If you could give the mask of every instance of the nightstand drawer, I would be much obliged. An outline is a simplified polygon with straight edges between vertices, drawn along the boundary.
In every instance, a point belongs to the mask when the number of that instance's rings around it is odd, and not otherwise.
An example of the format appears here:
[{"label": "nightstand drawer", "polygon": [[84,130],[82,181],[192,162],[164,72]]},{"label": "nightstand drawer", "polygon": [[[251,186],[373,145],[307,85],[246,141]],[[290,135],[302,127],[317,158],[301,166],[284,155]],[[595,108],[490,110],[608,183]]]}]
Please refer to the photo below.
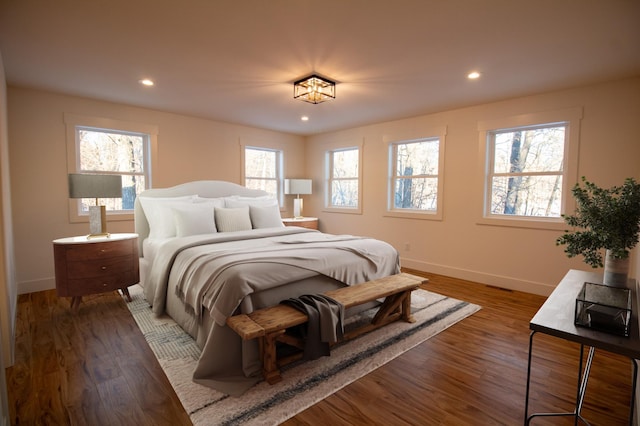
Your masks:
[{"label": "nightstand drawer", "polygon": [[122,240],[105,243],[86,244],[76,245],[70,245],[66,247],[66,258],[68,262],[78,261],[82,261],[131,255],[133,250],[133,245],[137,240]]},{"label": "nightstand drawer", "polygon": [[68,287],[65,296],[82,296],[90,294],[96,294],[104,292],[113,291],[122,288],[125,283],[130,283],[137,278],[134,275],[132,271],[117,274],[105,275],[101,277],[97,277],[85,279],[68,279]]},{"label": "nightstand drawer", "polygon": [[121,273],[133,270],[132,260],[131,256],[121,256],[95,260],[89,260],[82,262],[67,262],[67,275],[68,279],[89,278]]}]

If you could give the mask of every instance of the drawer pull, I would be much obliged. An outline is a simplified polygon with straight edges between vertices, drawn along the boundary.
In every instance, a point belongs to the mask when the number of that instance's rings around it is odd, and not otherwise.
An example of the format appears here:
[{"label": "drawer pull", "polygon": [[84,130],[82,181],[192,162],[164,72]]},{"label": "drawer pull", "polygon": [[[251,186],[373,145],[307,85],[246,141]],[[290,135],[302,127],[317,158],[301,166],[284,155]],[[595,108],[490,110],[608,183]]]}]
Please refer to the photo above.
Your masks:
[{"label": "drawer pull", "polygon": [[102,270],[106,270],[107,268],[107,266],[102,266],[101,268]]},{"label": "drawer pull", "polygon": [[106,287],[109,285],[106,283],[101,284],[104,286],[102,287]]}]

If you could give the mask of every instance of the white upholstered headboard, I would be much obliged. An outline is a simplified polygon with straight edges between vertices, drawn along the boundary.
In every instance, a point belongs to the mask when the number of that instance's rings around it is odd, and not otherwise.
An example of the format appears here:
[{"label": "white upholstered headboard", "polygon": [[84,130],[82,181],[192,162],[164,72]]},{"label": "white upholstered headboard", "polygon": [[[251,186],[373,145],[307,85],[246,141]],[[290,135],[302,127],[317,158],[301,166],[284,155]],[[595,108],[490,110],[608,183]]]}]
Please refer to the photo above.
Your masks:
[{"label": "white upholstered headboard", "polygon": [[215,198],[235,195],[251,197],[255,197],[267,195],[266,191],[250,189],[234,183],[225,181],[207,180],[201,181],[194,181],[167,188],[156,188],[143,191],[140,196],[136,198],[134,208],[134,223],[135,231],[139,236],[138,240],[140,256],[143,256],[142,245],[143,240],[147,238],[150,231],[149,224],[139,201],[139,197],[175,197],[189,195],[196,195],[206,198]]}]

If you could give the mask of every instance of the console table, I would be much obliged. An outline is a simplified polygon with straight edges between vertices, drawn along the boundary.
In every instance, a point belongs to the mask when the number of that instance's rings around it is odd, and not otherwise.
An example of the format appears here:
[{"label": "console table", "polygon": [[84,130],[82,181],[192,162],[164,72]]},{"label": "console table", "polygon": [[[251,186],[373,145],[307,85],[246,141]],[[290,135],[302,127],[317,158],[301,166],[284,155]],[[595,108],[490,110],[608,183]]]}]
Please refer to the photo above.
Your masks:
[{"label": "console table", "polygon": [[[629,417],[629,425],[633,424],[637,374],[637,364],[635,360],[640,358],[640,342],[638,322],[638,309],[636,296],[635,280],[629,280],[628,285],[632,293],[632,316],[629,337],[623,337],[582,327],[575,327],[574,322],[576,297],[585,282],[602,283],[602,276],[599,274],[575,270],[570,270],[561,281],[530,322],[530,335],[524,420],[526,426],[534,418],[540,416],[573,416],[577,425],[578,418],[588,424],[580,414],[595,348],[630,357],[633,367],[633,378]],[[578,380],[575,412],[557,413],[537,413],[529,415],[528,410],[533,340],[534,336],[538,332],[575,342],[580,344],[580,360],[578,372]],[[584,346],[590,347],[586,362],[584,363]]]}]

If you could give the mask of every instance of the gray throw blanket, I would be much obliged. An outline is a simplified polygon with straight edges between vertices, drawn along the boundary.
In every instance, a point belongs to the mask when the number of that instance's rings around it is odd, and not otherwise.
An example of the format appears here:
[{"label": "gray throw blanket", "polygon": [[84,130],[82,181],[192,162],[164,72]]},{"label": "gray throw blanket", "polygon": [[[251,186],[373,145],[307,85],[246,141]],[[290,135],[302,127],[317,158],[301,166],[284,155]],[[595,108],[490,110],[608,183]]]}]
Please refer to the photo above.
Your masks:
[{"label": "gray throw blanket", "polygon": [[303,295],[298,298],[292,298],[284,300],[281,303],[291,306],[304,313],[308,316],[308,322],[300,328],[302,336],[305,341],[305,346],[303,356],[303,360],[311,360],[330,355],[330,343],[334,343],[343,338],[344,305],[327,296],[317,294],[315,295]]}]

